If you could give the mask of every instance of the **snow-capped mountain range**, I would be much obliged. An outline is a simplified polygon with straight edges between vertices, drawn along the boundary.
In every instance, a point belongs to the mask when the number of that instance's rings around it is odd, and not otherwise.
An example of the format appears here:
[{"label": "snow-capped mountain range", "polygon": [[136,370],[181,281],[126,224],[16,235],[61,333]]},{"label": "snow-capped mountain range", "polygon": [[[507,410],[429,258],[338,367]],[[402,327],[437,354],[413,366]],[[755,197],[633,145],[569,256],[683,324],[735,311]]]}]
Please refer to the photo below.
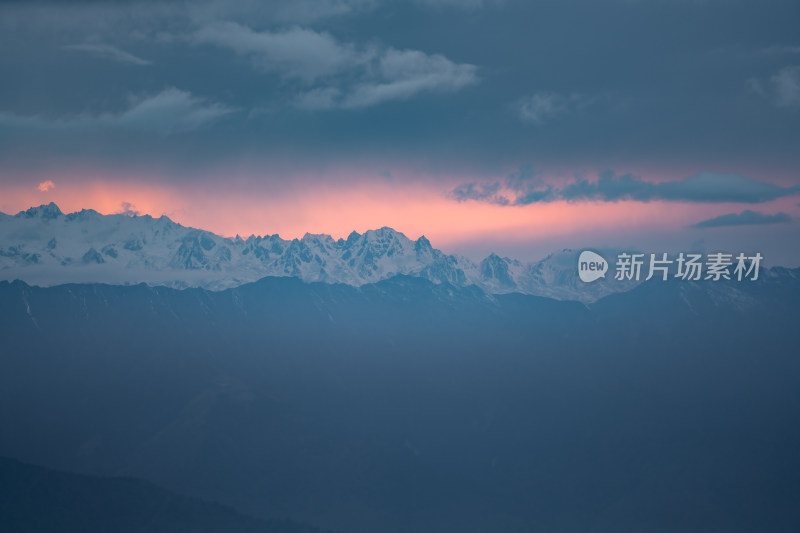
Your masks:
[{"label": "snow-capped mountain range", "polygon": [[563,250],[537,262],[525,263],[493,254],[476,263],[464,257],[446,254],[434,248],[424,235],[415,241],[388,227],[351,234],[345,239],[336,240],[325,234],[307,234],[301,239],[285,240],[276,235],[226,238],[207,231],[183,226],[166,217],[132,216],[123,214],[103,215],[93,210],[64,214],[54,202],[11,215],[0,213],[0,280],[21,280],[31,284],[46,286],[68,283],[150,284],[180,288],[197,287],[214,290],[229,288],[270,276],[291,276],[310,282],[342,283],[355,286],[372,283],[400,274],[422,277],[436,283],[445,282],[459,286],[476,285],[491,294],[517,292],[554,298],[590,302],[610,293],[630,289],[634,284],[601,280],[587,285],[579,281],[577,274],[577,251]]}]

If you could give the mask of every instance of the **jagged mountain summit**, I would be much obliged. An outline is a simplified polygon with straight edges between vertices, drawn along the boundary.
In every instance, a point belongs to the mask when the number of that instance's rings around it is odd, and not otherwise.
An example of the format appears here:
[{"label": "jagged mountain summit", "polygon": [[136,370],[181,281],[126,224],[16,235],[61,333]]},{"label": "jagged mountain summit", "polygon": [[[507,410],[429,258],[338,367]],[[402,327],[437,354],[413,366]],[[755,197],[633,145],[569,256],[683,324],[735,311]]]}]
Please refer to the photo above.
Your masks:
[{"label": "jagged mountain summit", "polygon": [[269,276],[292,276],[307,282],[342,283],[355,286],[377,282],[399,274],[420,277],[436,283],[448,283],[459,286],[476,285],[491,294],[515,292],[589,302],[616,291],[628,289],[632,286],[620,283],[597,283],[582,286],[575,269],[577,252],[563,250],[535,263],[525,263],[493,254],[478,263],[461,256],[446,254],[434,248],[425,236],[413,240],[389,227],[358,233],[354,231],[345,239],[336,239],[324,234],[307,234],[300,239],[285,240],[275,235],[226,238],[207,231],[183,226],[166,217],[134,216],[124,214],[104,215],[90,209],[65,215],[54,202],[29,209],[12,216],[0,213],[0,279],[11,281],[16,279],[43,286],[71,283],[150,284],[179,288],[196,287],[217,290],[233,287]]}]

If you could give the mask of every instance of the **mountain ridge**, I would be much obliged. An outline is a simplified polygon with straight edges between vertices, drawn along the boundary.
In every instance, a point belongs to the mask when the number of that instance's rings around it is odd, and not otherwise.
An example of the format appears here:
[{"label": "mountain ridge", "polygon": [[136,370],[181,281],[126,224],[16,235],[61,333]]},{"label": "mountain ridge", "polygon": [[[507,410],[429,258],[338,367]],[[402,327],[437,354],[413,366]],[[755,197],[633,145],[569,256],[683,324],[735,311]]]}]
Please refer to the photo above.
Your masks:
[{"label": "mountain ridge", "polygon": [[205,230],[184,226],[164,216],[116,214],[103,215],[91,209],[66,214],[53,202],[19,212],[15,215],[0,214],[0,279],[20,279],[33,284],[48,286],[72,282],[87,283],[135,284],[142,282],[179,288],[198,287],[218,291],[270,276],[296,277],[308,282],[344,283],[355,286],[376,282],[399,274],[420,277],[436,283],[450,283],[460,286],[475,285],[491,294],[517,292],[566,300],[590,302],[612,293],[631,289],[636,283],[600,281],[591,285],[581,284],[575,269],[578,251],[565,249],[536,262],[526,263],[492,253],[480,262],[437,250],[424,235],[415,241],[387,226],[359,233],[353,230],[346,238],[334,239],[331,235],[306,233],[303,237],[287,240],[277,235],[224,237]]}]

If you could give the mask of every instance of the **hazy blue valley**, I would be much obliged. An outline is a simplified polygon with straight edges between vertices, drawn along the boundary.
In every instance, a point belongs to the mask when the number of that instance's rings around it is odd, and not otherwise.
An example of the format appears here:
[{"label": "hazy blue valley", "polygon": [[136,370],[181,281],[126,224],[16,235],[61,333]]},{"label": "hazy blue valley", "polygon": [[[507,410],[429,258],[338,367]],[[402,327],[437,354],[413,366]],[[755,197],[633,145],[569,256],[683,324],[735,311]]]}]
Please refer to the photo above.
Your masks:
[{"label": "hazy blue valley", "polygon": [[[222,291],[89,284],[36,287],[20,282],[0,282],[0,335],[3,340],[0,379],[0,455],[36,465],[100,478],[65,479],[51,494],[53,514],[79,490],[113,499],[114,491],[90,488],[110,477],[138,478],[162,487],[139,486],[140,492],[163,491],[227,506],[221,510],[194,500],[174,507],[186,524],[201,513],[231,522],[219,531],[300,531],[300,524],[343,532],[702,531],[795,531],[800,523],[800,441],[799,270],[771,268],[756,282],[649,282],[590,304],[518,294],[489,294],[481,290],[401,275],[361,286],[304,282],[291,277],[269,278]],[[27,479],[16,464],[2,462],[3,490],[17,492],[8,480]],[[20,531],[65,531],[44,525]]]}]

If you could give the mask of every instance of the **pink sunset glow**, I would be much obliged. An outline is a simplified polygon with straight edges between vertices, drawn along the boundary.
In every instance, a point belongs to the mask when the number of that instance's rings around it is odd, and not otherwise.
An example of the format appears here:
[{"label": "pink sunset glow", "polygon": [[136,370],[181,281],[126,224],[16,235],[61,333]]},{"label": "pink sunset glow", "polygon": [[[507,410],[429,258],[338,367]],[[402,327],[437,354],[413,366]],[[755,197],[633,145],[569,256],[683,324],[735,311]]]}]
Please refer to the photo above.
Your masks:
[{"label": "pink sunset glow", "polygon": [[[224,184],[208,182],[191,186],[153,180],[86,178],[48,176],[52,186],[43,188],[32,182],[30,187],[5,188],[0,210],[10,214],[41,203],[56,202],[65,213],[90,208],[104,214],[120,213],[126,209],[157,217],[163,214],[184,225],[205,229],[225,236],[279,234],[284,238],[300,238],[306,233],[330,233],[334,238],[345,237],[351,232],[389,226],[415,239],[424,234],[438,247],[446,251],[468,247],[471,242],[539,243],[559,241],[589,245],[650,233],[680,230],[700,220],[743,209],[741,205],[654,201],[650,202],[574,202],[558,201],[521,206],[502,206],[472,201],[457,202],[447,195],[453,183],[464,182],[466,178],[389,180],[364,179],[334,180],[335,185],[319,184],[301,186],[297,183],[279,190],[236,180]],[[796,210],[796,199],[786,198],[766,205],[764,211]]]}]

